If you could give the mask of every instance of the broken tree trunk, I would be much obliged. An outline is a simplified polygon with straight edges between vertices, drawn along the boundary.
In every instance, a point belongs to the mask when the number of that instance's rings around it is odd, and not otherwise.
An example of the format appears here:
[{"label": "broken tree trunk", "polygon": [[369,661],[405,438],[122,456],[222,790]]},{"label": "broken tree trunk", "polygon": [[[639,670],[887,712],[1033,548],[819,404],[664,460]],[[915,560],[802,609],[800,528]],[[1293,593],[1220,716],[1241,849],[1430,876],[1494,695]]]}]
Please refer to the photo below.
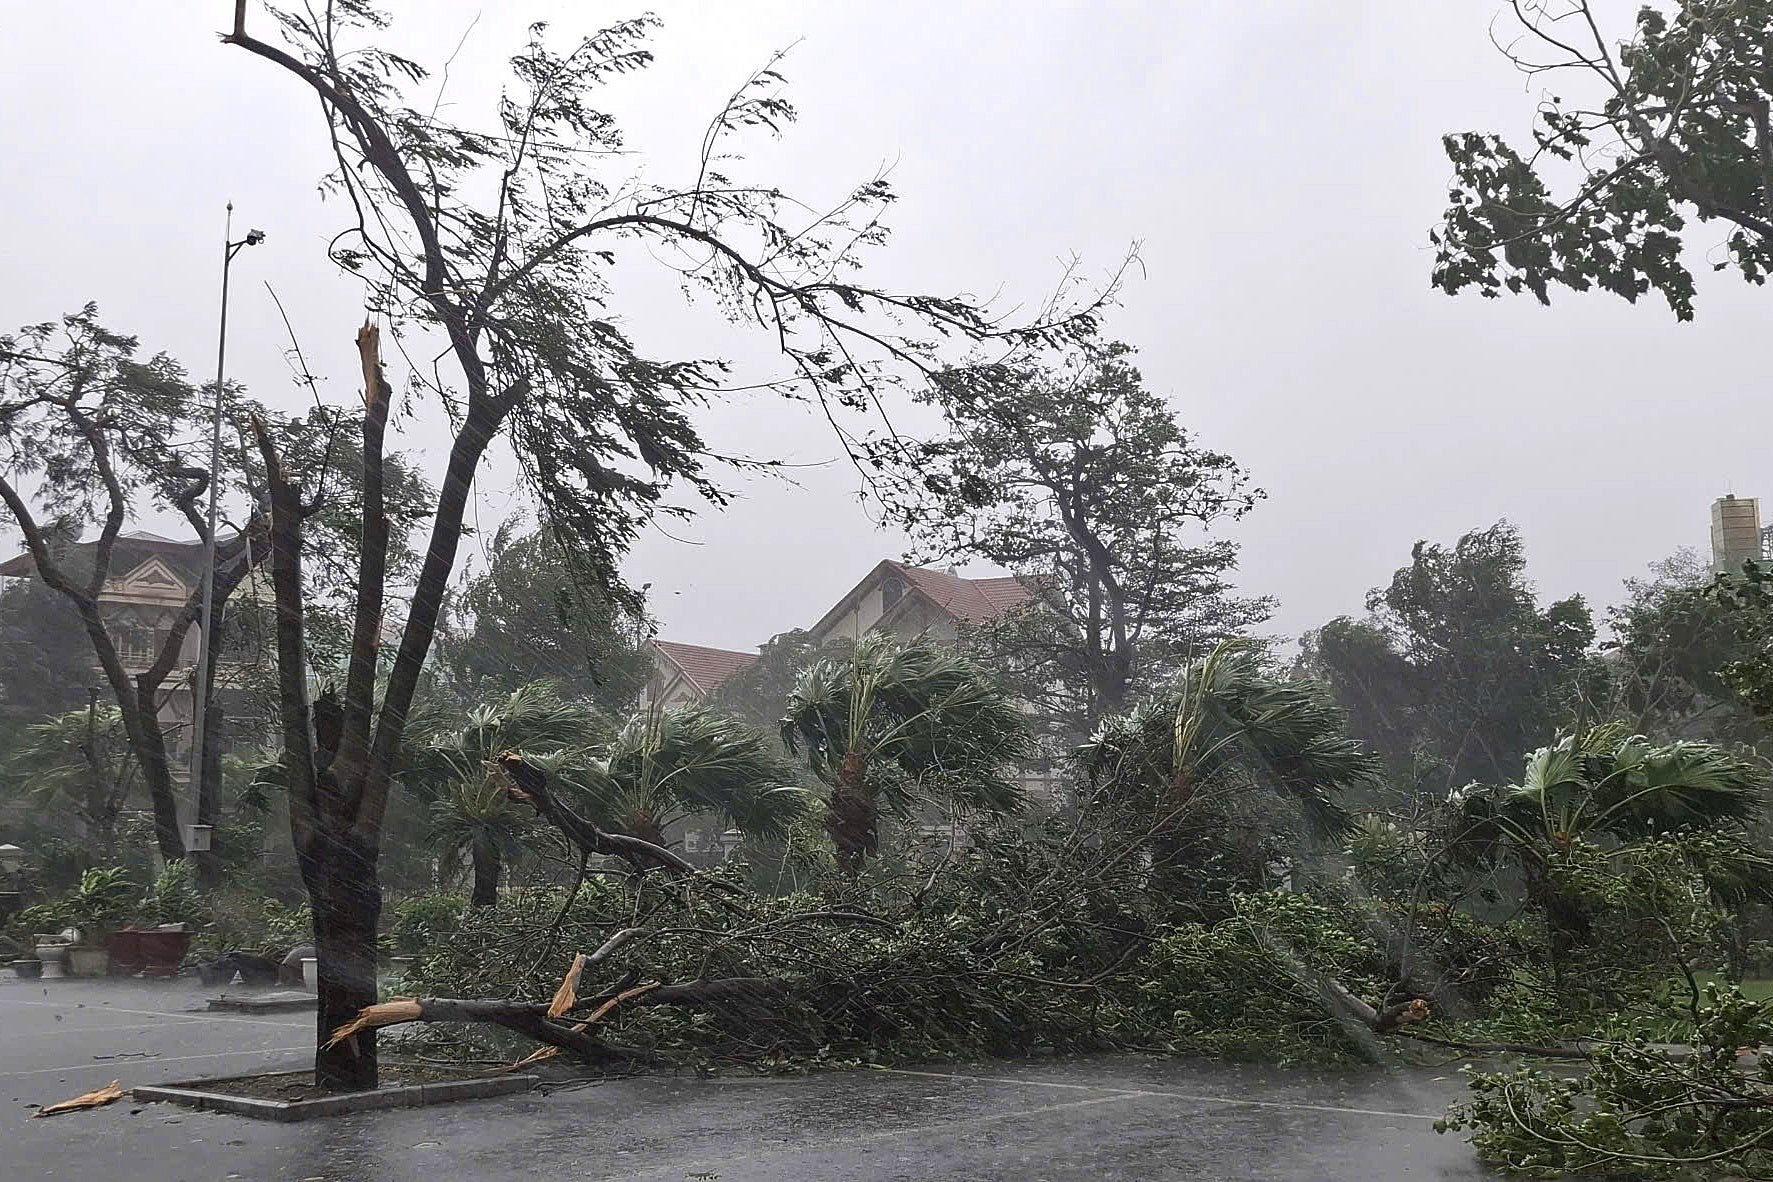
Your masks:
[{"label": "broken tree trunk", "polygon": [[318,967],[316,1085],[331,1091],[373,1090],[379,1081],[373,1030],[345,1047],[328,1041],[329,1034],[376,1000],[376,936],[382,904],[374,830],[359,826],[357,809],[334,773],[343,725],[343,708],[330,693],[309,705],[302,577],[302,522],[307,513],[262,422],[252,422],[266,467],[271,507],[270,560],[276,605],[279,698],[288,787],[291,834],[303,882],[310,897]]},{"label": "broken tree trunk", "polygon": [[1339,982],[1326,977],[1321,984],[1333,1003],[1332,1008],[1338,1009],[1355,1018],[1376,1033],[1385,1034],[1397,1031],[1403,1027],[1425,1020],[1431,1015],[1428,1004],[1420,999],[1413,999],[1379,1010],[1355,995]]},{"label": "broken tree trunk", "polygon": [[661,868],[675,874],[696,874],[697,867],[664,847],[631,835],[608,832],[582,817],[548,791],[546,774],[525,760],[520,752],[508,751],[487,767],[503,778],[504,789],[511,798],[531,805],[537,814],[552,824],[584,853],[623,857],[637,870]]},{"label": "broken tree trunk", "polygon": [[[741,1015],[768,1015],[803,994],[806,984],[785,978],[745,977],[693,981],[676,984],[650,983],[637,989],[627,982],[596,995],[578,999],[563,1011],[557,999],[544,1002],[442,998],[405,998],[366,1007],[331,1033],[330,1043],[345,1048],[379,1028],[406,1023],[478,1023],[500,1026],[596,1063],[665,1061],[656,1052],[605,1042],[585,1032],[619,1005],[629,1008],[665,1005],[722,1010]],[[586,1018],[575,1021],[575,1014],[590,1011]]]}]

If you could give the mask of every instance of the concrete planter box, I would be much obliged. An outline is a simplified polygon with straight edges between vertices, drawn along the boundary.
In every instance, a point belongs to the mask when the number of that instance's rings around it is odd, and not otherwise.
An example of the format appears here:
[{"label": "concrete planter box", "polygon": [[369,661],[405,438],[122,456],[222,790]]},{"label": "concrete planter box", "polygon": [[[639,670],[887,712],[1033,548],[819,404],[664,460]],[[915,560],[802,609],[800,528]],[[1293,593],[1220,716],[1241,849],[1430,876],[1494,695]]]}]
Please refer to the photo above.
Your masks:
[{"label": "concrete planter box", "polygon": [[73,946],[68,949],[68,971],[71,976],[80,977],[101,977],[106,975],[109,962],[109,954],[104,947]]},{"label": "concrete planter box", "polygon": [[[210,1111],[225,1112],[256,1119],[291,1122],[377,1109],[426,1106],[462,1100],[496,1097],[530,1090],[540,1082],[537,1075],[507,1075],[494,1077],[381,1088],[372,1092],[352,1093],[298,1101],[276,1101],[207,1090],[208,1086],[225,1080],[199,1081],[170,1085],[135,1087],[130,1094],[138,1101],[163,1101]],[[269,1074],[307,1077],[312,1074],[308,1070]]]}]

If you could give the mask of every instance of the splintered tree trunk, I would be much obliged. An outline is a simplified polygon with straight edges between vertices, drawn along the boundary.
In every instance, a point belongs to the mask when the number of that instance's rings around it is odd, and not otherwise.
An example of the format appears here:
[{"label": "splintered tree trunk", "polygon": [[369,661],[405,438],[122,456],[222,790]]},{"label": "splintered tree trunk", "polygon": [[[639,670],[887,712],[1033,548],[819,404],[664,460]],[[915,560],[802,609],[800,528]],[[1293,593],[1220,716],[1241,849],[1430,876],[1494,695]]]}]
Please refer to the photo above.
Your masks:
[{"label": "splintered tree trunk", "polygon": [[877,850],[879,812],[866,786],[866,760],[861,754],[852,752],[844,757],[827,809],[824,827],[832,839],[837,862],[842,872],[851,877],[858,876],[867,858]]},{"label": "splintered tree trunk", "polygon": [[471,844],[471,853],[473,873],[473,888],[470,903],[476,907],[493,906],[498,902],[498,891],[501,869],[499,851],[492,843],[476,839]]},{"label": "splintered tree trunk", "polygon": [[335,1091],[373,1090],[378,1084],[375,1032],[365,1031],[332,1047],[327,1045],[332,1032],[377,1001],[376,972],[377,936],[382,900],[374,852],[362,849],[352,838],[324,831],[317,833],[309,851],[301,858],[303,875],[312,905],[318,968],[316,1086]]},{"label": "splintered tree trunk", "polygon": [[330,1033],[376,1000],[376,938],[382,901],[377,872],[379,827],[360,825],[361,801],[372,791],[385,792],[388,782],[357,774],[342,784],[338,767],[346,711],[329,692],[310,704],[306,686],[307,664],[301,561],[303,505],[293,484],[285,477],[280,457],[261,420],[252,424],[266,466],[272,513],[270,562],[277,609],[278,680],[292,840],[311,905],[318,967],[316,1086],[333,1091],[371,1090],[378,1082],[375,1039],[361,1035],[334,1043]]}]

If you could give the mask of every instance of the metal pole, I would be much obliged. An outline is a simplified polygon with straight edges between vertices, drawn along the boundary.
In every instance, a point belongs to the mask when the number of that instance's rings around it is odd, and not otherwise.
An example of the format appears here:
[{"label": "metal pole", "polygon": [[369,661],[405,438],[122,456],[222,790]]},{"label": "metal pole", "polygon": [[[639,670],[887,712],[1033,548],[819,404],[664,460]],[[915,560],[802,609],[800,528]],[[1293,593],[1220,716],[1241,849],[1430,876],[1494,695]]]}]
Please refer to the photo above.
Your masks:
[{"label": "metal pole", "polygon": [[203,771],[203,748],[208,699],[212,691],[208,676],[209,642],[215,570],[220,470],[219,452],[221,427],[229,284],[231,261],[237,248],[231,240],[231,200],[227,205],[224,239],[224,259],[218,340],[218,355],[211,437],[207,515],[207,534],[204,540],[204,558],[199,613],[198,655],[193,684],[193,744],[191,754],[191,781],[200,791]]}]

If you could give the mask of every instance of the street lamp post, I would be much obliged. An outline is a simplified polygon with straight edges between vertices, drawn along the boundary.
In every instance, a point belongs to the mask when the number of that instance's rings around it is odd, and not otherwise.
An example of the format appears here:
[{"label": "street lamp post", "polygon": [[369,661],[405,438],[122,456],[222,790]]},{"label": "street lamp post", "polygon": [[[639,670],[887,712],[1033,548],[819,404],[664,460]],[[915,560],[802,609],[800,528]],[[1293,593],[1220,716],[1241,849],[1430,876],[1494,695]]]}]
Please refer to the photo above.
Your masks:
[{"label": "street lamp post", "polygon": [[266,238],[262,230],[252,229],[240,241],[231,241],[232,202],[228,202],[224,236],[224,254],[218,339],[218,359],[211,430],[206,534],[199,609],[198,652],[193,684],[193,705],[191,767],[192,780],[198,786],[200,814],[202,810],[203,778],[203,755],[209,698],[213,691],[208,674],[210,634],[213,606],[220,475],[220,436],[222,423],[229,282],[232,259],[242,248],[260,244]]}]

